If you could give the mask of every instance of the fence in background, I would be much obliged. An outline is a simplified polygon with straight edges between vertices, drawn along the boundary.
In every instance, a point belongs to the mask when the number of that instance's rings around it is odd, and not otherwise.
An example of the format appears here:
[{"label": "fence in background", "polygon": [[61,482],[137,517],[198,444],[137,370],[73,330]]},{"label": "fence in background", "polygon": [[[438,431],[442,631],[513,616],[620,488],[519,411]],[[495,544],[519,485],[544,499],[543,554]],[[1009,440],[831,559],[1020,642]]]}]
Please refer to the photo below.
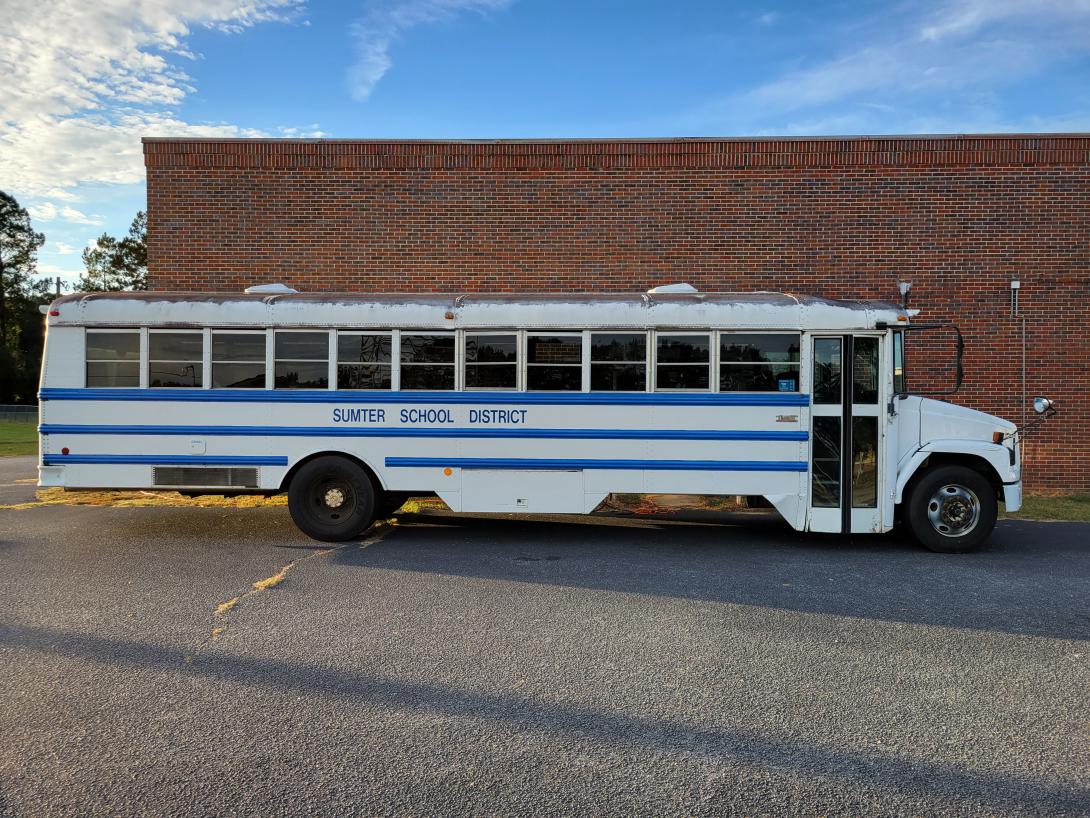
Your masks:
[{"label": "fence in background", "polygon": [[11,421],[33,423],[37,423],[38,419],[38,406],[0,404],[0,421]]}]

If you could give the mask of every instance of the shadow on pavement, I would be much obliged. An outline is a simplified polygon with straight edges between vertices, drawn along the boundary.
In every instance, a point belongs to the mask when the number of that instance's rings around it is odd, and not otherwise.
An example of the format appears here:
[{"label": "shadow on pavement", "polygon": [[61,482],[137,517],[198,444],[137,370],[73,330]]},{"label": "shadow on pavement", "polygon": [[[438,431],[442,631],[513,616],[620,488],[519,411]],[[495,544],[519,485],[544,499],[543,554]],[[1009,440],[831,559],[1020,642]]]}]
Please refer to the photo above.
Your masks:
[{"label": "shadow on pavement", "polygon": [[727,523],[610,517],[507,518],[442,514],[404,515],[394,533],[366,549],[345,548],[331,556],[343,565],[580,587],[619,592],[667,596],[805,612],[1068,639],[1090,639],[1090,605],[1084,590],[1090,586],[1090,549],[1085,544],[1090,524],[1001,521],[985,550],[965,555],[934,555],[900,534],[851,537],[795,533],[778,518],[742,515]]},{"label": "shadow on pavement", "polygon": [[952,802],[972,801],[991,805],[1004,812],[1021,808],[1042,812],[1081,811],[1090,804],[1090,790],[1006,774],[967,769],[944,763],[900,758],[882,752],[792,744],[744,732],[647,719],[555,702],[539,702],[528,698],[458,689],[436,684],[408,682],[377,675],[265,659],[217,654],[198,657],[188,663],[183,650],[107,637],[77,634],[48,627],[0,625],[0,646],[48,653],[106,664],[185,674],[261,689],[275,689],[303,695],[328,697],[405,712],[420,712],[479,719],[516,726],[521,730],[569,736],[580,740],[684,754],[695,753],[730,762],[835,779],[888,791],[918,793]]},{"label": "shadow on pavement", "polygon": [[[775,516],[713,513],[686,518],[594,516],[504,517],[445,513],[401,515],[398,524],[385,538],[363,550],[349,545],[324,558],[343,568],[395,570],[688,599],[797,612],[1075,640],[1090,640],[1090,524],[1001,521],[985,549],[968,555],[933,555],[898,534],[850,537],[796,533]],[[49,509],[15,512],[56,522],[58,514],[73,514],[117,547],[112,558],[141,559],[165,548],[192,550],[190,538],[199,531],[202,549],[283,549],[285,562],[331,546],[309,540],[292,525],[286,509],[89,509],[61,512]]]}]

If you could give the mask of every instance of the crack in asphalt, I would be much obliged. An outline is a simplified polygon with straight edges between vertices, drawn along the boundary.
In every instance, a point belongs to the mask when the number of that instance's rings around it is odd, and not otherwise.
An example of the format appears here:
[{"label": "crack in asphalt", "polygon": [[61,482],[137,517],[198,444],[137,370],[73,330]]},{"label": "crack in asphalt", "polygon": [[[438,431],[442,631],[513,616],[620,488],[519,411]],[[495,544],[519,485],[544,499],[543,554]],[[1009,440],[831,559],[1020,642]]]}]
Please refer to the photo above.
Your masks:
[{"label": "crack in asphalt", "polygon": [[210,636],[203,640],[193,654],[186,656],[186,662],[190,663],[194,655],[204,649],[209,644],[227,631],[228,625],[225,620],[230,611],[245,600],[263,593],[277,586],[287,577],[288,573],[303,563],[318,558],[328,556],[339,551],[354,547],[364,549],[380,541],[392,531],[396,525],[396,520],[385,520],[371,527],[368,532],[369,536],[358,542],[350,542],[331,548],[322,549],[287,563],[271,576],[252,582],[250,589],[219,604],[213,613],[213,623],[218,621],[224,624],[213,624]]}]

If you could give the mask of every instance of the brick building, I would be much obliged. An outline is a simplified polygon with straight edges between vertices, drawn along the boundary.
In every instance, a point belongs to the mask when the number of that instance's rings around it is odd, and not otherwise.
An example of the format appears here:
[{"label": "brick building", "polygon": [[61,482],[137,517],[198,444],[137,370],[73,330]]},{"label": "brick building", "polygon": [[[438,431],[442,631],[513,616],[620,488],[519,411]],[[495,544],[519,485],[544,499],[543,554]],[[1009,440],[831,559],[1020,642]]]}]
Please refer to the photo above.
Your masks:
[{"label": "brick building", "polygon": [[[929,320],[955,320],[967,337],[966,382],[955,401],[1021,421],[1027,396],[1043,393],[1057,400],[1063,415],[1032,434],[1026,448],[1028,490],[1090,491],[1090,353],[1082,334],[1090,324],[1090,135],[949,136],[945,137],[441,142],[412,141],[146,139],[149,272],[151,288],[233,291],[258,282],[282,281],[303,290],[406,291],[636,290],[683,280],[703,290],[783,290],[834,297],[897,297],[897,281],[912,281],[911,302]],[[943,379],[920,347],[908,361],[913,375],[927,370],[935,385]],[[1011,280],[1021,281],[1017,313],[1012,308]]]}]

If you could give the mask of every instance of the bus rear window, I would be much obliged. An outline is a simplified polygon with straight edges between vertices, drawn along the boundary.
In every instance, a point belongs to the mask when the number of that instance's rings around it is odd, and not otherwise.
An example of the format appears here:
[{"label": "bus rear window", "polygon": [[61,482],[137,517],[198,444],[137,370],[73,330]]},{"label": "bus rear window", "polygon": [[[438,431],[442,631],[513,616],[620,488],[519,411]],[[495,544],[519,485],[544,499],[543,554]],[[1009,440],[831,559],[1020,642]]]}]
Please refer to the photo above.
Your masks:
[{"label": "bus rear window", "polygon": [[408,390],[453,390],[455,386],[455,336],[451,334],[401,334],[400,367],[401,388]]},{"label": "bus rear window", "polygon": [[140,335],[138,330],[87,330],[86,335],[86,386],[90,388],[119,388],[140,386]]}]

